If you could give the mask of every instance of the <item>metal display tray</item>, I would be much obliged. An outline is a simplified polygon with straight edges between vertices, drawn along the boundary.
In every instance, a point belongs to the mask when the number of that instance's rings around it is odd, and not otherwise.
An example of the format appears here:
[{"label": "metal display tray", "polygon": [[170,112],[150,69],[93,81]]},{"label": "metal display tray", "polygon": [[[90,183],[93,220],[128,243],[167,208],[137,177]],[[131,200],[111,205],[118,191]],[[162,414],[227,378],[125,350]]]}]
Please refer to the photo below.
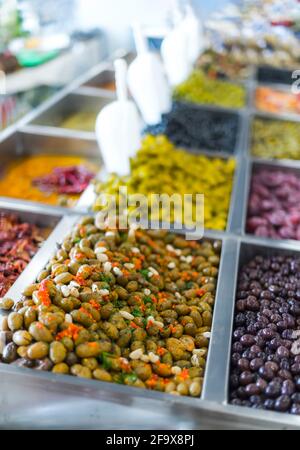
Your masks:
[{"label": "metal display tray", "polygon": [[[223,428],[251,428],[300,429],[300,418],[284,414],[261,411],[227,405],[231,342],[237,277],[239,268],[245,261],[257,254],[267,255],[275,253],[296,253],[293,245],[263,244],[254,239],[233,237],[224,233],[208,233],[205,238],[218,239],[222,241],[221,263],[213,319],[212,334],[207,362],[203,391],[201,398],[174,397],[166,394],[91,380],[82,380],[67,376],[59,376],[48,373],[40,373],[30,369],[21,369],[11,365],[0,364],[1,394],[0,424],[4,427],[62,428],[67,426],[93,428],[118,427],[125,411],[132,413],[125,428],[136,427],[132,420],[142,413],[143,421],[138,424],[150,429],[158,426],[160,420],[164,419],[164,427],[172,429],[188,428],[192,429]],[[74,216],[63,219],[47,241],[39,254],[39,264],[31,264],[27,279],[9,294],[17,301],[23,288],[35,279],[38,273],[55,250],[56,244],[78,219]],[[101,411],[108,402],[110,414],[105,418]],[[113,413],[115,418],[114,423],[107,423]],[[80,403],[80,408],[73,407]]]},{"label": "metal display tray", "polygon": [[[197,429],[236,428],[300,429],[300,419],[290,415],[263,411],[228,405],[228,386],[232,332],[237,278],[240,265],[257,253],[263,254],[300,251],[294,242],[265,240],[244,235],[245,211],[249,188],[251,166],[257,162],[252,161],[249,152],[249,142],[251,111],[249,105],[245,111],[240,112],[242,125],[240,132],[239,145],[234,156],[238,164],[232,196],[227,232],[214,232],[207,230],[205,236],[212,239],[221,239],[222,245],[221,263],[214,311],[212,332],[203,389],[202,398],[175,397],[171,395],[91,380],[84,380],[69,376],[60,376],[17,367],[0,363],[0,428],[61,428],[158,429],[162,426],[167,429]],[[98,152],[94,136],[85,134],[32,124],[70,95],[84,96],[75,92],[90,79],[103,71],[111,69],[111,63],[106,63],[95,69],[94,74],[83,77],[31,113],[18,124],[18,132],[12,128],[1,140],[0,152],[8,159],[9,142],[26,142],[37,152],[63,140],[71,150]],[[46,242],[9,292],[9,296],[18,301],[24,287],[34,280],[39,272],[47,263],[61,240],[91,205],[94,197],[92,186],[84,194],[75,209],[68,211],[36,204],[29,205],[23,202],[1,199],[9,208],[17,207],[34,213],[64,215]],[[209,152],[210,157],[218,156],[213,152]]]},{"label": "metal display tray", "polygon": [[114,92],[103,91],[97,94],[88,95],[77,92],[78,93],[70,93],[59,100],[53,105],[36,117],[30,122],[31,125],[43,127],[44,130],[51,128],[62,130],[69,130],[72,135],[79,133],[84,137],[92,139],[96,138],[94,130],[89,131],[81,130],[79,126],[77,130],[69,129],[62,123],[74,114],[79,113],[89,113],[95,115],[95,121],[96,123],[96,118],[101,109],[113,101],[115,97]]},{"label": "metal display tray", "polygon": [[[17,158],[45,153],[44,154],[74,156],[82,157],[93,163],[96,163],[100,167],[102,163],[102,159],[96,142],[90,139],[86,139],[76,136],[76,139],[67,133],[62,133],[59,135],[44,134],[43,130],[28,126],[27,131],[15,131],[9,136],[4,138],[0,143],[0,161],[1,173],[5,172],[6,166]],[[0,200],[5,200],[11,204],[16,205],[26,205],[26,207],[32,207],[43,212],[48,211],[62,215],[69,209],[30,201],[9,198],[4,196],[0,196]]]}]

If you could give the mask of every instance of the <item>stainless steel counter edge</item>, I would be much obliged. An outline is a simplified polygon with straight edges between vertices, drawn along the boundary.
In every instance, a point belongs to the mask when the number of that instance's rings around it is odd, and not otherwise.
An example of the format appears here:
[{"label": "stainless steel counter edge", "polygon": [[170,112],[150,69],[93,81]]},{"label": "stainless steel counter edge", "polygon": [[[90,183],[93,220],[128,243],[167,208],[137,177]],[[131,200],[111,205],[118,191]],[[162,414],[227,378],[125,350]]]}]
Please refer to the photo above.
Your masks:
[{"label": "stainless steel counter edge", "polygon": [[[64,428],[67,416],[71,419],[72,428],[81,428],[84,415],[88,416],[88,423],[87,428],[101,429],[101,416],[99,416],[99,409],[103,410],[109,404],[116,419],[123,413],[119,412],[120,406],[126,406],[132,412],[137,410],[144,416],[150,411],[163,415],[172,422],[176,421],[176,429],[183,420],[185,428],[192,429],[224,428],[243,429],[300,429],[300,421],[299,417],[226,405],[214,402],[202,401],[186,397],[176,397],[167,394],[92,380],[84,380],[73,377],[37,372],[31,369],[20,369],[10,365],[0,364],[1,381],[0,414],[0,426],[7,428],[43,428],[46,423],[47,428]],[[78,409],[71,406],[75,403],[81,404]],[[11,387],[12,383],[14,387],[14,394],[12,399]],[[151,427],[151,423],[145,423],[144,427]],[[53,408],[56,414],[48,414]],[[122,414],[122,423],[126,422]],[[43,399],[43,407],[39,399]],[[63,409],[64,414],[58,413]]]}]

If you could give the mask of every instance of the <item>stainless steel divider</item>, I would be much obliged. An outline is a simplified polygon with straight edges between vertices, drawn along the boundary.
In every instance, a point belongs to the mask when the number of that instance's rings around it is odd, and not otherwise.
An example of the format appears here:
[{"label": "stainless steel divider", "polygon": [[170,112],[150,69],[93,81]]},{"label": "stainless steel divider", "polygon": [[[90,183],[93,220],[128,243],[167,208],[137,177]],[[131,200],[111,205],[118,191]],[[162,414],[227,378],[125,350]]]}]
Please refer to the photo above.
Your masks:
[{"label": "stainless steel divider", "polygon": [[221,262],[213,320],[213,324],[205,377],[202,398],[205,400],[221,403],[226,402],[227,398],[230,349],[231,347],[232,326],[235,300],[235,293],[237,274],[239,243],[237,239],[233,238],[225,238],[223,241]]}]

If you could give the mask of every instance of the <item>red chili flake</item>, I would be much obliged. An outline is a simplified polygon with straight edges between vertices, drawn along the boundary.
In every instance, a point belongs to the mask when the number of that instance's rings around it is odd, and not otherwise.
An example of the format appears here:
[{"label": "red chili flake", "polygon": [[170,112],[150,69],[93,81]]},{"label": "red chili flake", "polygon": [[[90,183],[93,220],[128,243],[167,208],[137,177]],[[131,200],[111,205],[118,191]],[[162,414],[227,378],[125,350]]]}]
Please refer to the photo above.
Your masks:
[{"label": "red chili flake", "polygon": [[177,330],[176,326],[170,325],[169,324],[169,328],[172,334],[176,332]]},{"label": "red chili flake", "polygon": [[184,380],[188,379],[190,377],[189,372],[189,370],[187,369],[183,369],[180,375],[181,379]]},{"label": "red chili flake", "polygon": [[95,301],[96,300],[91,299],[89,302],[90,305],[95,309],[99,311],[101,308],[100,304]]},{"label": "red chili flake", "polygon": [[120,358],[119,361],[120,359],[120,366],[123,371],[129,373],[131,372],[131,367],[129,363],[130,362],[124,361],[124,358]]},{"label": "red chili flake", "polygon": [[57,334],[56,339],[56,340],[60,340],[64,338],[65,337],[69,337],[74,340],[75,340],[78,338],[80,330],[84,329],[83,328],[82,326],[78,326],[74,324],[70,323],[67,328],[61,332]]},{"label": "red chili flake", "polygon": [[146,385],[150,388],[153,388],[156,384],[158,380],[158,375],[154,374],[151,377],[151,378],[146,381]]},{"label": "red chili flake", "polygon": [[81,237],[85,236],[85,226],[83,226],[79,229],[79,233]]},{"label": "red chili flake", "polygon": [[133,329],[137,329],[141,328],[137,325],[132,321],[131,323],[130,321],[130,327],[135,328]]},{"label": "red chili flake", "polygon": [[146,329],[148,330],[150,327],[154,325],[154,324],[153,320],[149,320],[147,323]]},{"label": "red chili flake", "polygon": [[163,347],[158,347],[157,349],[157,353],[159,356],[163,356],[166,352],[166,349],[162,348]]},{"label": "red chili flake", "polygon": [[137,270],[141,270],[142,268],[142,261],[139,259],[135,259],[134,261],[135,269]]},{"label": "red chili flake", "polygon": [[81,286],[85,286],[86,285],[86,281],[82,276],[78,275],[73,279]]},{"label": "red chili flake", "polygon": [[191,275],[187,272],[182,272],[181,277],[182,280],[185,281],[190,281],[191,279]]},{"label": "red chili flake", "polygon": [[196,291],[196,295],[200,297],[204,295],[205,294],[205,290],[201,289],[199,289]]},{"label": "red chili flake", "polygon": [[85,314],[90,318],[94,320],[92,314],[83,307],[82,307],[78,310],[81,312]]},{"label": "red chili flake", "polygon": [[39,299],[43,305],[48,307],[51,305],[51,301],[49,293],[47,286],[48,284],[48,280],[43,280],[40,284],[40,286],[37,295]]},{"label": "red chili flake", "polygon": [[75,259],[78,260],[79,260],[86,257],[86,255],[80,252],[76,253]]}]

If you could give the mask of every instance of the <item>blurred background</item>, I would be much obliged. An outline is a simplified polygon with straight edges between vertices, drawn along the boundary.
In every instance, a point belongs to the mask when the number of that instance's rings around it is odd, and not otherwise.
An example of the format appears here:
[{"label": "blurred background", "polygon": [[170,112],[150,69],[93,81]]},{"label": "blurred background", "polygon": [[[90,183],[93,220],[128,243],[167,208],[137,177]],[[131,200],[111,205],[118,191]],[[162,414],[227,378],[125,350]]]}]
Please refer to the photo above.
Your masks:
[{"label": "blurred background", "polygon": [[[63,87],[67,85],[105,58],[121,51],[126,52],[134,50],[132,25],[137,22],[142,25],[144,34],[148,37],[152,49],[158,50],[162,39],[172,28],[176,20],[175,12],[183,8],[187,1],[181,0],[80,0],[0,0],[0,70],[6,77],[5,87],[1,82],[0,93],[5,94],[0,97],[0,130],[14,122]],[[205,0],[189,0],[204,28],[204,47],[214,51],[223,57],[228,55],[242,65],[268,64],[279,67],[296,67],[299,55],[298,34],[300,17],[299,4],[296,0]]]}]

